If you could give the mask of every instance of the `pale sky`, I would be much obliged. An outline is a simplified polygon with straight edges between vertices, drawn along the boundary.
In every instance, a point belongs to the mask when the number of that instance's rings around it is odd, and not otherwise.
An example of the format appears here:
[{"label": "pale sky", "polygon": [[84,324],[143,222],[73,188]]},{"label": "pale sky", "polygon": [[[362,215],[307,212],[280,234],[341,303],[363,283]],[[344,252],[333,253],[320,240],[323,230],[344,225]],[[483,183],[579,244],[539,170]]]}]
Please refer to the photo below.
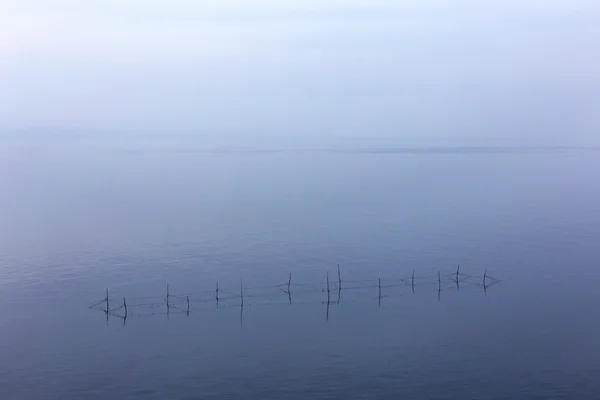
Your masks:
[{"label": "pale sky", "polygon": [[301,135],[385,134],[436,139],[469,139],[487,135],[517,139],[523,130],[535,141],[550,138],[592,143],[600,126],[600,96],[596,86],[600,85],[600,3],[596,0],[518,0],[496,1],[474,0],[434,0],[254,1],[216,0],[3,0],[0,4],[0,129],[5,131],[35,129],[113,132],[130,131],[210,131],[215,133]]}]

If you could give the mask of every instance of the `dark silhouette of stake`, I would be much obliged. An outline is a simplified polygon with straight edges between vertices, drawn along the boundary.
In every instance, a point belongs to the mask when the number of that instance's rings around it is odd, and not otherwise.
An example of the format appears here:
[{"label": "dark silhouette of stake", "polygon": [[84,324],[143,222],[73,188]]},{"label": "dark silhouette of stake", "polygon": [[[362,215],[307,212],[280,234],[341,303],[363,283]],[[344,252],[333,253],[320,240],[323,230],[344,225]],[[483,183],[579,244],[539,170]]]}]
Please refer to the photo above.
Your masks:
[{"label": "dark silhouette of stake", "polygon": [[241,304],[242,309],[244,305],[243,290],[242,280],[240,280],[240,288]]},{"label": "dark silhouette of stake", "polygon": [[288,283],[287,287],[288,287],[287,293],[288,295],[289,305],[293,304],[292,303],[291,296],[291,279],[292,275],[290,271],[289,276]]},{"label": "dark silhouette of stake", "polygon": [[329,304],[330,298],[330,294],[329,279],[328,270],[326,274],[327,291],[327,300]]},{"label": "dark silhouette of stake", "polygon": [[483,285],[484,291],[487,291],[486,286],[487,268],[484,273],[483,280]]},{"label": "dark silhouette of stake", "polygon": [[415,271],[413,268],[412,279],[412,285],[411,283],[412,289],[413,294],[416,291],[414,290],[415,284],[414,282],[415,278]]},{"label": "dark silhouette of stake", "polygon": [[340,266],[339,263],[337,267],[338,277],[338,291],[341,291],[342,287],[341,276],[340,270]]},{"label": "dark silhouette of stake", "polygon": [[460,265],[457,266],[456,277],[455,281],[456,283],[457,291],[460,291],[459,284],[459,271]]},{"label": "dark silhouette of stake", "polygon": [[216,285],[215,298],[217,303],[217,307],[218,307],[219,297],[219,287],[218,282],[217,280]]},{"label": "dark silhouette of stake", "polygon": [[169,303],[170,292],[169,291],[169,284],[167,281],[166,286],[166,303],[168,310],[170,306]]}]

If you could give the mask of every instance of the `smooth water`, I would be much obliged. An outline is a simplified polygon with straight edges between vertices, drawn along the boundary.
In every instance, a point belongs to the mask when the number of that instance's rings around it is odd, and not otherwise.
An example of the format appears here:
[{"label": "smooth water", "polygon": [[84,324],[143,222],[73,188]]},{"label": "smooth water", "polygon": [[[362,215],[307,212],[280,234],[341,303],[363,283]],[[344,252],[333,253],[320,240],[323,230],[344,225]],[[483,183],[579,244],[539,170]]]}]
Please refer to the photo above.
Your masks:
[{"label": "smooth water", "polygon": [[[439,148],[348,147],[259,149],[223,147],[107,145],[80,143],[39,144],[34,142],[2,144],[0,155],[0,399],[235,399],[361,399],[428,398],[434,399],[597,398],[600,390],[600,319],[597,314],[600,252],[600,153],[593,149]],[[218,280],[224,288],[267,286],[285,283],[291,271],[294,283],[311,282],[318,290],[288,302],[287,294],[275,291],[263,300],[248,288],[243,314],[235,299],[218,307],[192,302],[191,314],[160,308],[153,316],[130,315],[126,321],[87,307],[108,293],[114,299],[164,295],[166,281],[174,293],[211,292]],[[420,277],[452,273],[460,263],[462,273],[477,276],[458,288],[444,280],[439,298],[436,280],[417,284],[414,294],[408,285],[384,289],[380,305],[376,287],[344,292],[326,307],[325,271],[336,281],[338,262],[347,281],[382,278],[383,283],[412,275],[413,268]],[[503,281],[484,291],[479,278],[485,272]]]}]

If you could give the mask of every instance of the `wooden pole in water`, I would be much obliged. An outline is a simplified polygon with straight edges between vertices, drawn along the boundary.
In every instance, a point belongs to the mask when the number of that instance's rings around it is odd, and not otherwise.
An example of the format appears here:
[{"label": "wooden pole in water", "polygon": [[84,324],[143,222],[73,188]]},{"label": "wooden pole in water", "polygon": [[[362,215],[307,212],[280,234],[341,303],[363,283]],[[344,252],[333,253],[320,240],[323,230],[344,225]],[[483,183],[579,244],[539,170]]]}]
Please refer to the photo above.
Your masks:
[{"label": "wooden pole in water", "polygon": [[187,297],[187,312],[189,315],[190,305],[190,300],[188,295]]},{"label": "wooden pole in water", "polygon": [[242,279],[240,281],[240,290],[241,302],[241,306],[243,309],[244,301],[243,294],[243,290]]},{"label": "wooden pole in water", "polygon": [[292,275],[290,271],[289,275],[288,284],[288,294],[292,293],[290,292],[291,286],[291,279]]},{"label": "wooden pole in water", "polygon": [[338,275],[338,289],[340,292],[342,288],[341,277],[340,267],[339,263],[337,267]]},{"label": "wooden pole in water", "polygon": [[109,310],[109,302],[108,291],[108,287],[106,290],[106,312],[108,316]]},{"label": "wooden pole in water", "polygon": [[215,296],[217,304],[218,304],[219,298],[219,289],[218,280],[216,283],[216,287]]},{"label": "wooden pole in water", "polygon": [[484,288],[486,287],[486,283],[487,269],[486,269],[484,273],[483,280],[483,284]]},{"label": "wooden pole in water", "polygon": [[124,304],[123,302],[123,304],[125,312],[125,317],[123,318],[127,318],[128,312],[127,306],[126,304],[126,300],[124,296],[123,299]]},{"label": "wooden pole in water", "polygon": [[442,291],[441,290],[441,278],[440,271],[438,271],[438,292]]},{"label": "wooden pole in water", "polygon": [[460,265],[457,266],[456,277],[456,281],[458,284],[459,278],[459,271]]},{"label": "wooden pole in water", "polygon": [[413,268],[412,279],[412,284],[411,284],[413,292],[414,292],[414,283],[415,275],[415,271]]},{"label": "wooden pole in water", "polygon": [[379,300],[381,300],[381,278],[378,279],[379,296]]},{"label": "wooden pole in water", "polygon": [[170,297],[169,288],[169,284],[167,281],[166,286],[166,302],[168,309],[169,307],[169,295]]},{"label": "wooden pole in water", "polygon": [[328,271],[327,270],[326,277],[327,288],[328,304],[330,299],[330,295],[329,278]]}]

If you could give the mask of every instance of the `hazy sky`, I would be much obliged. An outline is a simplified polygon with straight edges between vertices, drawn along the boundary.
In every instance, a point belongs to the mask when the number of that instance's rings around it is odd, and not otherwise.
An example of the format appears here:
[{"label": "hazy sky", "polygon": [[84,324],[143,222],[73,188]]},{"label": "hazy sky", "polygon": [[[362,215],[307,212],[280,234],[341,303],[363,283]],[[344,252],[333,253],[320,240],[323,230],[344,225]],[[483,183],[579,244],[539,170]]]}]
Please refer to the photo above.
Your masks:
[{"label": "hazy sky", "polygon": [[600,72],[600,3],[596,0],[517,0],[495,1],[469,0],[342,0],[338,1],[308,0],[214,0],[3,0],[0,4],[0,126],[4,131],[37,128],[100,132],[155,131],[213,132],[217,134],[305,136],[310,135],[393,135],[412,141],[419,139],[436,142],[509,142],[596,143],[600,124]]}]

